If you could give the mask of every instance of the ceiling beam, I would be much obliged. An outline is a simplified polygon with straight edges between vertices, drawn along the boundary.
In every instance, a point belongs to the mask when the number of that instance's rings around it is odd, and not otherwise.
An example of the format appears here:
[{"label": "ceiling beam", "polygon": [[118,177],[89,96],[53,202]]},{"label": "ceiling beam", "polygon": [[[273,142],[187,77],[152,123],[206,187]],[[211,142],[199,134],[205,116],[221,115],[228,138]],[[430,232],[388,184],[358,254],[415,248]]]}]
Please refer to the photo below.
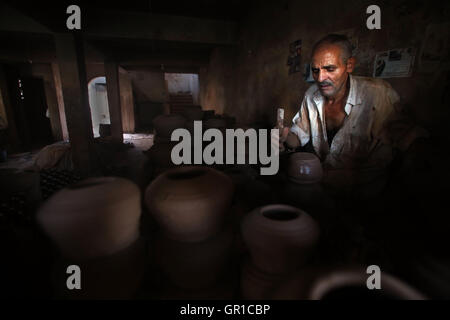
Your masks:
[{"label": "ceiling beam", "polygon": [[235,22],[216,20],[210,20],[188,17],[174,16],[158,14],[126,12],[109,12],[107,11],[97,14],[90,13],[87,17],[84,32],[89,36],[136,39],[145,39],[169,41],[204,43],[218,45],[234,45],[237,41],[237,23]]},{"label": "ceiling beam", "polygon": [[51,30],[46,27],[38,22],[34,19],[9,6],[2,2],[0,2],[0,31],[17,32],[26,32],[40,34],[52,34]]}]

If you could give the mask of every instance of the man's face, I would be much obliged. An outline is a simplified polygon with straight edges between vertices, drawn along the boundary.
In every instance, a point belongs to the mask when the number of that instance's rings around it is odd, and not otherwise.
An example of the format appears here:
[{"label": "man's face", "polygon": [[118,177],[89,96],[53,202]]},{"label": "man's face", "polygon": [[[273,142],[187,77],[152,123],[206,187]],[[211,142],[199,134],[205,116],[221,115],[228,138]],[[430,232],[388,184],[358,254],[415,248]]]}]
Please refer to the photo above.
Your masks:
[{"label": "man's face", "polygon": [[318,86],[321,93],[324,97],[331,98],[335,97],[341,90],[345,89],[345,85],[348,78],[348,73],[353,72],[353,63],[350,57],[346,64],[341,57],[341,53],[342,49],[338,46],[334,45],[324,45],[318,48],[317,48],[313,55],[311,68],[313,77]]}]

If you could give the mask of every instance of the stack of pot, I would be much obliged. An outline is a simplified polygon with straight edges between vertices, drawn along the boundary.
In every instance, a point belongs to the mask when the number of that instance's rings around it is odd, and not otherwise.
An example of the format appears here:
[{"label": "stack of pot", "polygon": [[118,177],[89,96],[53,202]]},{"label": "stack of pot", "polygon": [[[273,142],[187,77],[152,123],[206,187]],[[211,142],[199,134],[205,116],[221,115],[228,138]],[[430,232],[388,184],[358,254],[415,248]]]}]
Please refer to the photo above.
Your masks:
[{"label": "stack of pot", "polygon": [[155,171],[154,174],[155,176],[168,169],[174,166],[174,165],[171,159],[171,153],[172,149],[178,142],[171,142],[171,136],[173,131],[179,128],[186,128],[186,120],[183,116],[176,114],[172,114],[168,115],[160,115],[153,120],[154,130],[155,128],[154,145],[147,151],[147,155],[149,156],[151,164]]},{"label": "stack of pot", "polygon": [[[92,299],[130,299],[134,297],[140,286],[145,270],[145,251],[143,242],[140,236],[139,227],[141,212],[141,196],[139,188],[132,182],[122,178],[108,177],[87,179],[61,190],[48,199],[39,210],[37,214],[37,222],[45,233],[53,242],[59,250],[60,254],[54,266],[53,275],[53,282],[57,298]],[[80,268],[80,278],[74,273],[72,279],[68,268],[73,265]],[[74,286],[81,283],[81,289],[72,289],[68,285],[69,281]]]},{"label": "stack of pot", "polygon": [[[233,192],[233,186],[230,178],[218,171],[207,167],[195,166],[173,168],[158,176],[148,187],[145,194],[145,201],[147,209],[160,227],[160,232],[155,242],[155,255],[160,269],[170,281],[174,292],[178,291],[177,298],[182,298],[194,294],[197,298],[200,292],[207,294],[208,290],[220,284],[229,263],[233,239],[233,235],[225,223],[226,216],[230,208]],[[175,298],[169,291],[168,298]]]},{"label": "stack of pot", "polygon": [[243,264],[241,276],[241,294],[244,299],[267,299],[271,293],[281,282],[288,275],[306,266],[310,259],[319,239],[319,228],[316,222],[305,212],[297,208],[286,205],[269,205],[256,209],[244,217],[241,227],[242,237],[249,252],[249,257]]},{"label": "stack of pot", "polygon": [[283,192],[284,202],[288,204],[305,210],[321,223],[325,219],[329,219],[334,210],[334,202],[324,191],[321,184],[323,176],[323,171],[321,163],[318,157],[312,153],[304,152],[297,152],[290,155],[288,159],[287,177],[288,181],[285,185]]}]

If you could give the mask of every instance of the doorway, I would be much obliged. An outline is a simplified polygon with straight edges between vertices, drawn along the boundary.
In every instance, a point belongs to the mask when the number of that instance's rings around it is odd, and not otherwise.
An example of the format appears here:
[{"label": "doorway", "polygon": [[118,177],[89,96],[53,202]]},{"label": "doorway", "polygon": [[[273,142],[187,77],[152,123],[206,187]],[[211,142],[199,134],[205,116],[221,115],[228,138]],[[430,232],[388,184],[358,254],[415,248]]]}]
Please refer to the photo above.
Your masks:
[{"label": "doorway", "polygon": [[92,125],[94,137],[100,137],[100,125],[110,125],[110,117],[108,103],[106,83],[106,77],[97,77],[88,82],[89,105],[90,105]]},{"label": "doorway", "polygon": [[199,79],[198,74],[169,73],[165,73],[165,78],[167,89],[169,96],[192,96],[191,104],[195,105],[199,105]]}]

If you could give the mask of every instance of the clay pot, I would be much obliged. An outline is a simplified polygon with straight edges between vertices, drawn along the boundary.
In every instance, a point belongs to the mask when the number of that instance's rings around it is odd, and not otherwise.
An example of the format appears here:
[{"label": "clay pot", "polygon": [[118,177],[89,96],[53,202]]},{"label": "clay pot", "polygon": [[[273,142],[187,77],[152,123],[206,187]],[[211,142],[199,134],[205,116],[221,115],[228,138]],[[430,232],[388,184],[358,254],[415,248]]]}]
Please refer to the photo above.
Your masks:
[{"label": "clay pot", "polygon": [[183,116],[176,114],[171,114],[169,115],[161,115],[157,117],[153,120],[153,125],[156,133],[155,136],[155,143],[164,142],[170,142],[172,133],[176,129],[181,128],[185,128],[186,120]]},{"label": "clay pot", "polygon": [[246,260],[242,266],[241,277],[241,295],[243,299],[250,300],[264,300],[269,299],[274,289],[278,287],[283,280],[285,275],[273,274],[267,273],[261,270],[252,263],[250,259],[246,259]]},{"label": "clay pot", "polygon": [[303,184],[317,183],[321,181],[323,174],[322,167],[319,158],[312,153],[302,152],[298,152],[292,154],[289,158],[288,168],[287,172],[289,180],[296,183]]},{"label": "clay pot", "polygon": [[297,208],[285,205],[268,205],[254,210],[245,217],[242,222],[241,229],[243,239],[249,250],[253,262],[259,269],[268,273],[277,274],[285,273],[293,271],[304,265],[308,260],[319,238],[319,228],[317,223],[305,212]]},{"label": "clay pot", "polygon": [[211,168],[189,166],[171,169],[158,176],[148,187],[145,194],[145,202],[148,209],[168,237],[174,240],[190,242],[200,242],[216,234],[221,229],[224,217],[230,206],[233,193],[233,187],[231,179],[224,174]]},{"label": "clay pot", "polygon": [[230,259],[233,240],[233,232],[229,229],[225,229],[202,242],[183,242],[172,240],[161,235],[156,239],[156,259],[161,269],[171,283],[180,288],[189,289],[203,289],[211,287],[218,283],[228,268]]},{"label": "clay pot", "polygon": [[48,199],[39,210],[37,214],[37,221],[44,231],[58,246],[65,257],[83,261],[104,256],[109,256],[126,248],[136,241],[139,235],[139,223],[141,212],[140,192],[138,187],[130,181],[122,178],[108,177],[87,179],[58,192]]},{"label": "clay pot", "polygon": [[331,270],[327,270],[315,271],[311,268],[299,272],[295,275],[284,281],[274,292],[272,298],[284,300],[296,300],[301,299],[314,300],[337,299],[350,299],[352,300],[373,299],[379,300],[394,299],[421,300],[426,298],[425,296],[399,279],[383,271],[380,278],[381,286],[382,290],[369,290],[367,286],[367,280],[369,276],[364,268],[356,267],[348,267]]}]

